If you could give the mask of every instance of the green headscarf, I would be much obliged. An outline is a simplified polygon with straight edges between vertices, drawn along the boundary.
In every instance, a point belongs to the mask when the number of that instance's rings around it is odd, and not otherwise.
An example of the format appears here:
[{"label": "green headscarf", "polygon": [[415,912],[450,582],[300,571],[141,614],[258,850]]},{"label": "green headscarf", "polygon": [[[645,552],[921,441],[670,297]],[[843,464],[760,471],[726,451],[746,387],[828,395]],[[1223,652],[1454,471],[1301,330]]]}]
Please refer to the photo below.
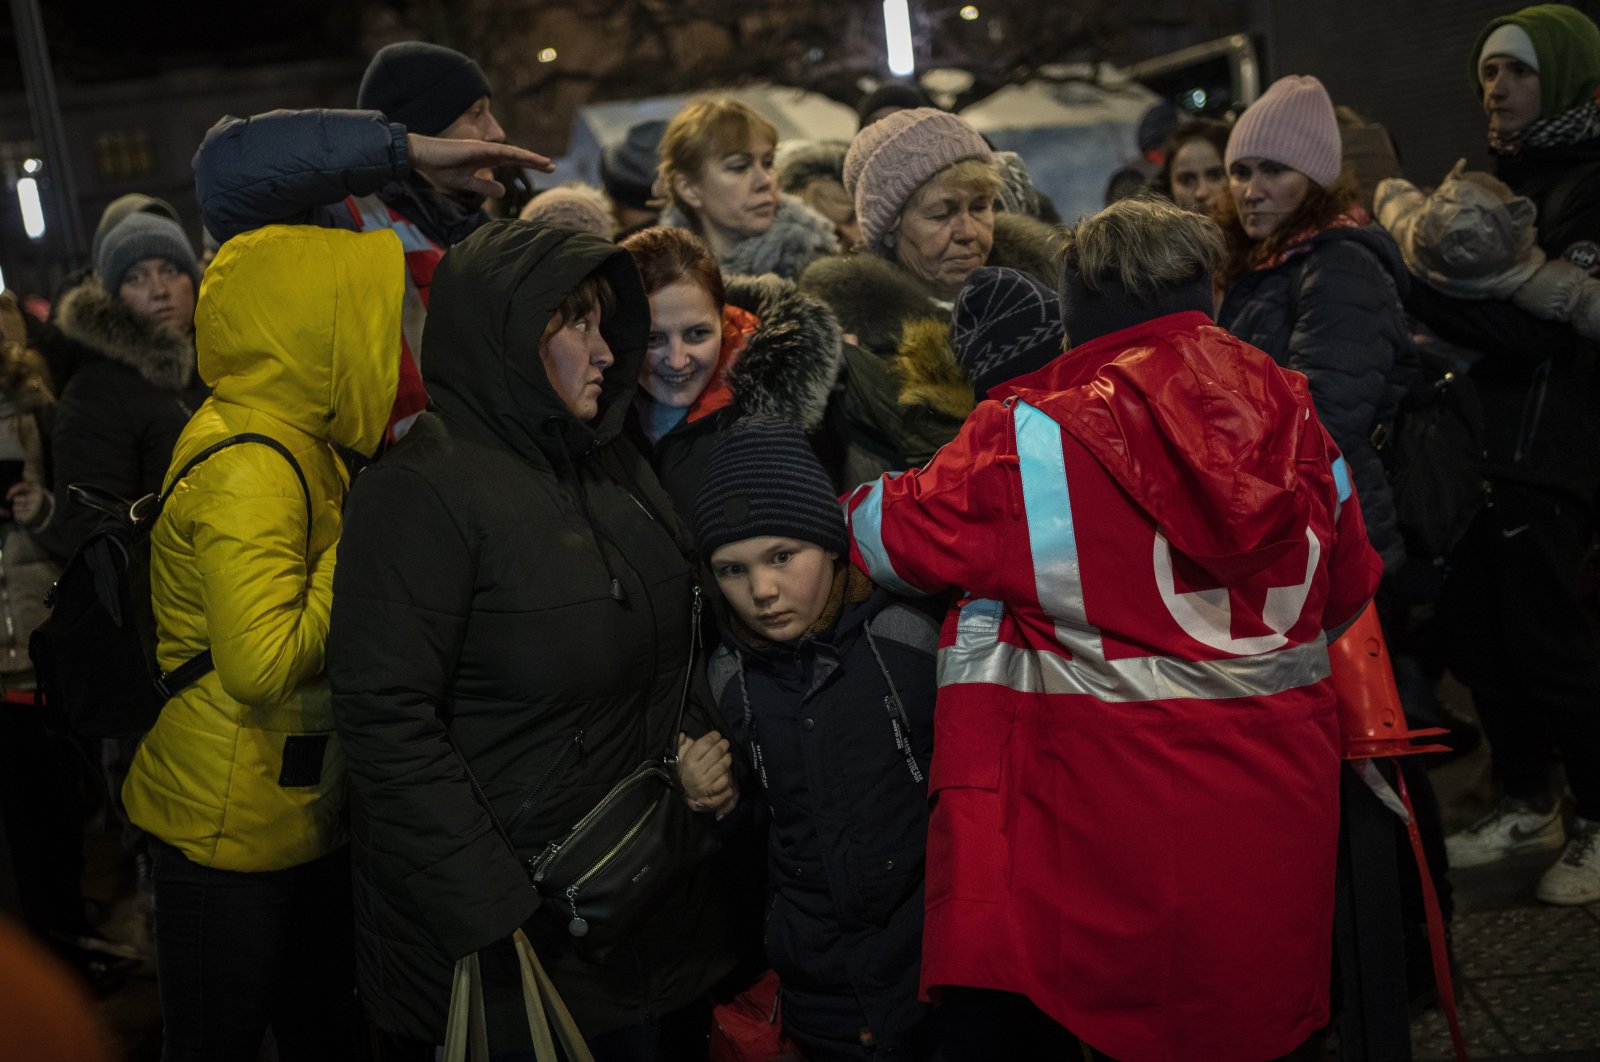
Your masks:
[{"label": "green headscarf", "polygon": [[1564,4],[1550,3],[1532,6],[1492,20],[1479,34],[1471,54],[1473,82],[1481,102],[1483,94],[1481,71],[1481,51],[1488,36],[1501,25],[1513,24],[1522,29],[1532,41],[1538,59],[1541,88],[1541,118],[1550,118],[1590,100],[1600,84],[1600,29],[1591,19],[1575,8]]}]

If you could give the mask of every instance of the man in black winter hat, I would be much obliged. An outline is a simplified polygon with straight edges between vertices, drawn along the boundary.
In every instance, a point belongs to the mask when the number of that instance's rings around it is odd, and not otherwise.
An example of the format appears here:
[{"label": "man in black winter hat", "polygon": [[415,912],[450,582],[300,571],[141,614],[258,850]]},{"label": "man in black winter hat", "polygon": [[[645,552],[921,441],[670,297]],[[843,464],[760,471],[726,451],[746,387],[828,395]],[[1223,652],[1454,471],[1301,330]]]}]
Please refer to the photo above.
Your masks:
[{"label": "man in black winter hat", "polygon": [[413,41],[388,45],[374,56],[361,81],[355,110],[275,111],[249,118],[225,117],[209,130],[193,161],[197,195],[205,228],[221,240],[270,223],[314,224],[360,231],[390,227],[400,237],[408,263],[400,378],[390,422],[390,440],[398,438],[428,403],[419,372],[420,341],[433,272],[444,252],[488,221],[483,198],[506,193],[490,171],[495,166],[510,165],[550,171],[549,159],[505,142],[505,133],[491,111],[492,87],[475,61],[457,51],[425,42]]},{"label": "man in black winter hat", "polygon": [[667,124],[665,120],[655,119],[635,124],[628,129],[622,141],[607,146],[600,155],[599,172],[602,187],[610,200],[617,227],[619,241],[632,233],[656,223],[661,211],[650,204],[659,198],[654,189],[659,163],[659,145]]}]

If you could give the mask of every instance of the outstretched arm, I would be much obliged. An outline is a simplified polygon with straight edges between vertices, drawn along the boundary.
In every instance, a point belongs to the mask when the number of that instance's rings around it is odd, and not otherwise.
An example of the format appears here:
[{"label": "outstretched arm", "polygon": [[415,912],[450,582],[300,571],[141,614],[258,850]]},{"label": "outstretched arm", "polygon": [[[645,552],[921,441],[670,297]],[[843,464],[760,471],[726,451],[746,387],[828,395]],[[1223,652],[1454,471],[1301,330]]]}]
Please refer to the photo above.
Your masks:
[{"label": "outstretched arm", "polygon": [[442,187],[488,195],[504,194],[499,183],[476,175],[479,170],[507,163],[548,171],[551,163],[544,156],[514,146],[470,140],[446,140],[409,134],[403,125],[389,122],[379,111],[324,110],[278,110],[247,118],[225,117],[210,129],[192,161],[203,224],[220,241],[262,225],[277,223],[321,223],[351,228],[353,220],[334,210],[346,196],[370,195],[416,171]]}]

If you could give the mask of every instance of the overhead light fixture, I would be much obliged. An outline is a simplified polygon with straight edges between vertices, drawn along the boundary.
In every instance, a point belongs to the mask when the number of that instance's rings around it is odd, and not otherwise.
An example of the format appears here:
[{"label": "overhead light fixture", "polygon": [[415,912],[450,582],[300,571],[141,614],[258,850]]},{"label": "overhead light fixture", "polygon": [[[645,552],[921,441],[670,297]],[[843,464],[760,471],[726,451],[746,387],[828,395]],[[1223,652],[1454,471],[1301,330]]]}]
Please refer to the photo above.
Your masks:
[{"label": "overhead light fixture", "polygon": [[39,239],[47,231],[37,181],[31,177],[25,177],[17,180],[16,191],[26,234],[31,239]]},{"label": "overhead light fixture", "polygon": [[556,49],[547,47],[538,52],[537,58],[540,63],[549,63],[554,61],[559,57]]},{"label": "overhead light fixture", "polygon": [[959,15],[963,20],[970,21],[976,21],[980,16],[980,11],[976,6],[970,5],[965,5],[959,11]]},{"label": "overhead light fixture", "polygon": [[883,5],[886,32],[887,64],[891,73],[899,77],[909,77],[914,71],[915,67],[908,0],[884,0]]},{"label": "overhead light fixture", "polygon": [[25,159],[22,165],[24,172],[30,174],[37,173],[42,167],[42,160],[35,157],[30,157]]}]

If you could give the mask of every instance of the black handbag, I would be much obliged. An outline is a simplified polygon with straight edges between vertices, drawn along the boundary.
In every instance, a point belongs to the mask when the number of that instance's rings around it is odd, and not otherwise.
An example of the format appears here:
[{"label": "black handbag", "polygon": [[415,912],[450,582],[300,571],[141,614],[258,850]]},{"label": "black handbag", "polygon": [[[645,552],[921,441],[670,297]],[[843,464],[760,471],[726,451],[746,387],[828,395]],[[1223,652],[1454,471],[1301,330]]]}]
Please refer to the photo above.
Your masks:
[{"label": "black handbag", "polygon": [[[717,848],[712,816],[690,810],[677,775],[677,743],[701,641],[702,597],[698,585],[694,591],[690,652],[674,724],[664,754],[650,758],[621,780],[564,835],[525,862],[531,881],[544,902],[540,909],[565,918],[568,934],[581,940],[583,952],[597,959],[659,909],[658,901]],[[486,811],[490,806],[468,768],[469,777]],[[516,850],[508,835],[489,811],[498,833]]]}]

